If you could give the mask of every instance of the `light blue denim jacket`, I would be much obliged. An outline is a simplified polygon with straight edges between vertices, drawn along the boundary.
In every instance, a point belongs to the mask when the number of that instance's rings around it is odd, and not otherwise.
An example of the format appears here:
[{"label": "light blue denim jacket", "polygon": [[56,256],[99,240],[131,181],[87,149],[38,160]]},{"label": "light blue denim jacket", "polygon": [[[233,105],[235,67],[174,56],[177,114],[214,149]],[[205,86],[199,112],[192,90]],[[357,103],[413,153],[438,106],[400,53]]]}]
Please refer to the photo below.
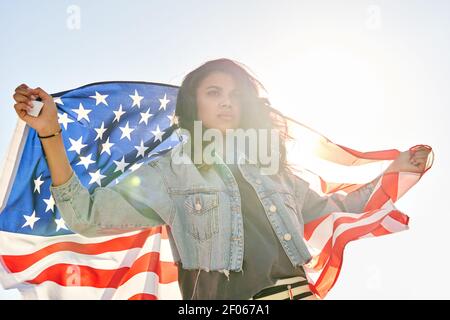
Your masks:
[{"label": "light blue denim jacket", "polygon": [[[231,171],[219,156],[215,165],[194,165],[186,154],[186,164],[175,164],[173,160],[173,152],[186,151],[182,143],[159,158],[145,164],[114,185],[95,189],[91,194],[80,182],[75,172],[64,185],[49,187],[66,225],[73,231],[88,237],[93,237],[117,234],[165,224],[170,226],[169,238],[173,254],[176,262],[182,261],[183,268],[220,271],[228,275],[229,271],[242,271],[244,252],[243,218],[241,211],[241,201],[238,186]],[[308,182],[290,174],[262,175],[257,164],[243,163],[238,166],[244,178],[253,186],[277,237],[294,267],[308,263],[312,259],[303,238],[303,225],[331,211],[361,212],[380,176],[357,190],[345,196],[336,193],[331,196],[321,196],[310,188]]]}]

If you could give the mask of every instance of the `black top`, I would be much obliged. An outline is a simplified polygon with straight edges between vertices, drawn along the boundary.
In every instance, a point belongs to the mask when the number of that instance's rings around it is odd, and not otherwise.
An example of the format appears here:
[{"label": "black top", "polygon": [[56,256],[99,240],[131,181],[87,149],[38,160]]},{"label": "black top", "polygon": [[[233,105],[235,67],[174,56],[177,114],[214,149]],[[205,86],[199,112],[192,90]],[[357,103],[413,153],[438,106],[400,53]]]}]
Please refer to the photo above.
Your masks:
[{"label": "black top", "polygon": [[[241,198],[241,207],[243,216],[244,236],[244,247],[243,272],[229,272],[229,281],[224,273],[217,271],[201,271],[198,277],[196,292],[193,299],[202,299],[206,300],[219,299],[249,299],[265,287],[272,285],[279,279],[305,275],[302,267],[294,268],[276,236],[254,189],[241,174],[237,165],[227,164],[233,173],[238,184]],[[198,272],[198,270],[184,270],[181,263],[178,269],[179,284],[183,299],[191,299]]]}]

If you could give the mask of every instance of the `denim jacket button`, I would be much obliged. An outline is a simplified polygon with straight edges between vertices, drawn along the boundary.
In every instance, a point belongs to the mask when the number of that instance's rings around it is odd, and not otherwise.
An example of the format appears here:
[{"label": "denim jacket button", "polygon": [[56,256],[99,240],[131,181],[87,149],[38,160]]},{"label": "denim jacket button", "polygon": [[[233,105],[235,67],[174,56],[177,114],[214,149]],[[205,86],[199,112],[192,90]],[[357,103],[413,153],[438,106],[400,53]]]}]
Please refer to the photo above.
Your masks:
[{"label": "denim jacket button", "polygon": [[288,241],[291,240],[291,235],[289,233],[285,233],[287,234],[284,234],[284,240]]},{"label": "denim jacket button", "polygon": [[255,183],[259,185],[263,182],[259,179],[256,179]]},{"label": "denim jacket button", "polygon": [[275,205],[271,205],[269,209],[271,211],[269,212],[273,212],[272,213],[276,211],[276,209],[277,209]]},{"label": "denim jacket button", "polygon": [[200,203],[196,203],[195,205],[195,209],[198,211],[201,210],[202,207]]}]

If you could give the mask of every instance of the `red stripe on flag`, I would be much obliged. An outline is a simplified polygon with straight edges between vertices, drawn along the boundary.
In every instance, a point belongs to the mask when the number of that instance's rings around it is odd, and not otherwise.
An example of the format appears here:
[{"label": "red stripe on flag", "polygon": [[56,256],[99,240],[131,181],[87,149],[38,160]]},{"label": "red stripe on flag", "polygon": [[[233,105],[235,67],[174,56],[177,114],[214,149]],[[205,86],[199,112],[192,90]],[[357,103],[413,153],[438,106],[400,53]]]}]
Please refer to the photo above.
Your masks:
[{"label": "red stripe on flag", "polygon": [[321,177],[319,175],[318,177],[320,180],[321,189],[322,193],[326,194],[330,194],[334,193],[338,191],[343,191],[347,193],[349,193],[357,190],[365,185],[366,184],[346,183],[338,183],[328,182]]},{"label": "red stripe on flag", "polygon": [[124,278],[123,282],[127,281],[138,273],[151,271],[157,273],[159,276],[159,283],[170,283],[177,280],[178,275],[178,271],[177,267],[174,262],[163,262],[159,260],[159,253],[152,252],[144,255],[137,259]]},{"label": "red stripe on flag", "polygon": [[[324,265],[327,261],[331,253],[332,249],[332,237],[336,230],[336,229],[340,227],[342,223],[349,224],[354,223],[368,218],[372,215],[376,213],[376,211],[372,211],[370,212],[366,212],[355,217],[339,217],[333,221],[332,231],[329,235],[329,239],[324,247],[322,248],[320,253],[314,266],[314,270],[319,270],[323,268]],[[327,217],[333,214],[327,214],[326,217]],[[318,227],[317,224],[314,229]],[[308,227],[310,227],[309,225],[308,223]]]},{"label": "red stripe on flag", "polygon": [[383,227],[381,224],[380,226],[371,232],[374,236],[380,236],[390,234],[391,232]]},{"label": "red stripe on flag", "polygon": [[[335,239],[335,244],[333,249],[333,253],[340,258],[342,255],[345,245],[353,240],[357,239],[362,236],[366,235],[370,233],[377,228],[386,217],[390,216],[390,214],[396,211],[396,210],[389,213],[377,220],[372,223],[361,226],[353,227],[345,231],[341,234]],[[334,266],[338,266],[334,259],[332,254],[331,262]]]},{"label": "red stripe on flag", "polygon": [[127,300],[158,300],[157,296],[150,294],[141,293],[139,294],[134,295]]},{"label": "red stripe on flag", "polygon": [[[320,297],[324,297],[327,293],[334,285],[339,275],[343,261],[343,253],[346,245],[350,242],[370,233],[379,227],[381,222],[386,216],[390,216],[390,213],[371,224],[352,228],[344,232],[336,238],[335,243],[332,249],[332,253],[328,260],[328,261],[314,285],[315,287],[315,291]],[[393,213],[397,211],[392,211]]]},{"label": "red stripe on flag", "polygon": [[383,189],[381,185],[380,187],[375,190],[372,194],[371,198],[370,199],[367,203],[363,210],[365,211],[374,210],[375,210],[382,207],[389,199],[389,197]]},{"label": "red stripe on flag", "polygon": [[318,225],[320,225],[323,221],[329,217],[329,214],[327,214],[304,225],[304,238],[308,241],[311,237]]},{"label": "red stripe on flag", "polygon": [[117,238],[103,242],[90,244],[82,244],[74,242],[63,242],[50,245],[39,250],[31,254],[18,256],[6,255],[2,256],[2,257],[7,268],[12,272],[21,272],[47,256],[56,252],[67,251],[73,252],[81,254],[94,255],[110,252],[128,250],[134,248],[138,248],[142,247],[149,236],[160,233],[160,227],[155,227],[131,236]]},{"label": "red stripe on flag", "polygon": [[381,184],[381,186],[386,194],[395,202],[398,198],[398,189],[399,173],[397,172],[391,172],[384,175]]},{"label": "red stripe on flag", "polygon": [[153,272],[157,274],[159,278],[159,283],[170,283],[178,280],[175,263],[165,262],[159,261],[159,253],[151,252],[141,257],[130,267],[126,267],[110,270],[105,270],[93,268],[88,266],[84,266],[69,264],[56,264],[44,270],[36,277],[27,283],[38,284],[48,281],[52,281],[62,286],[87,286],[99,288],[118,288],[134,276],[143,272]]},{"label": "red stripe on flag", "polygon": [[323,248],[318,257],[315,265],[314,266],[314,270],[320,271],[319,270],[323,269],[328,260],[331,253],[332,247],[332,238],[331,236]]},{"label": "red stripe on flag", "polygon": [[395,149],[377,151],[365,152],[361,152],[338,144],[335,144],[339,147],[356,157],[364,159],[377,160],[395,160],[398,156],[401,152]]},{"label": "red stripe on flag", "polygon": [[391,218],[403,224],[408,225],[409,221],[409,216],[406,215],[400,211],[396,210],[389,214],[389,215]]}]

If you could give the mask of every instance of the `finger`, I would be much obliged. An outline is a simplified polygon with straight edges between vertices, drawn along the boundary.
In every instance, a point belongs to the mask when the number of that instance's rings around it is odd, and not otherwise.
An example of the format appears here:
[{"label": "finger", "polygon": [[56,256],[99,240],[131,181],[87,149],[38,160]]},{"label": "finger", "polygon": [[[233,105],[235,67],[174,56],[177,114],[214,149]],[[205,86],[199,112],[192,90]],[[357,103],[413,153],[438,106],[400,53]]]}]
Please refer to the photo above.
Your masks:
[{"label": "finger", "polygon": [[20,103],[24,103],[30,105],[32,108],[33,104],[32,106],[31,98],[24,96],[20,94],[14,94],[14,96],[13,97],[16,102]]},{"label": "finger", "polygon": [[15,106],[16,112],[21,120],[25,121],[28,124],[32,126],[34,126],[36,119],[35,117],[31,116],[27,113],[27,105],[23,104],[16,104]]},{"label": "finger", "polygon": [[427,145],[416,145],[416,146],[409,148],[416,151],[423,150],[431,150],[431,147]]},{"label": "finger", "polygon": [[413,154],[410,156],[410,160],[415,159],[427,159],[429,157],[429,153],[427,152],[420,152],[422,153],[417,153]]},{"label": "finger", "polygon": [[425,167],[425,164],[417,164],[416,167],[421,171],[423,171]]},{"label": "finger", "polygon": [[418,146],[411,147],[409,150],[410,155],[412,156],[418,153],[429,152],[427,153],[431,152],[431,147],[423,145],[416,145]]},{"label": "finger", "polygon": [[418,151],[420,152],[416,152],[414,155],[414,156],[425,157],[429,155],[430,151]]},{"label": "finger", "polygon": [[422,160],[424,161],[420,160],[422,161],[416,161],[411,163],[412,165],[416,167],[420,167],[420,168],[425,166],[426,161]]},{"label": "finger", "polygon": [[418,158],[415,158],[416,163],[417,161],[426,162],[428,159],[428,157],[422,157]]},{"label": "finger", "polygon": [[423,163],[416,163],[411,165],[413,166],[411,167],[413,172],[418,172],[423,171],[423,170],[425,166]]},{"label": "finger", "polygon": [[418,163],[423,164],[426,162],[426,159],[421,159],[423,158],[419,159],[415,159],[417,160],[414,162]]},{"label": "finger", "polygon": [[417,148],[420,150],[431,150],[431,147],[427,145],[421,145]]},{"label": "finger", "polygon": [[34,95],[36,95],[42,99],[42,100],[47,99],[51,96],[41,88],[40,87],[36,87],[38,88],[32,89],[29,91]]},{"label": "finger", "polygon": [[37,118],[29,115],[28,113],[23,110],[21,110],[19,115],[20,119],[24,121],[29,125],[34,128]]},{"label": "finger", "polygon": [[15,110],[19,117],[20,118],[23,120],[25,120],[25,117],[27,114],[28,109],[26,108],[30,108],[25,104],[21,103],[14,105]]},{"label": "finger", "polygon": [[415,155],[411,158],[414,159],[427,159],[429,155],[427,154],[425,155]]},{"label": "finger", "polygon": [[20,94],[27,97],[32,98],[33,96],[35,100],[37,97],[37,95],[35,95],[30,91],[32,90],[28,89],[20,88],[21,89],[16,89],[15,92],[16,94]]},{"label": "finger", "polygon": [[29,87],[25,84],[24,83],[20,85],[14,90],[23,89],[29,89]]},{"label": "finger", "polygon": [[31,107],[24,103],[18,103],[14,105],[14,107],[16,111],[18,114],[22,112],[20,111],[26,111],[24,112],[31,111]]}]

